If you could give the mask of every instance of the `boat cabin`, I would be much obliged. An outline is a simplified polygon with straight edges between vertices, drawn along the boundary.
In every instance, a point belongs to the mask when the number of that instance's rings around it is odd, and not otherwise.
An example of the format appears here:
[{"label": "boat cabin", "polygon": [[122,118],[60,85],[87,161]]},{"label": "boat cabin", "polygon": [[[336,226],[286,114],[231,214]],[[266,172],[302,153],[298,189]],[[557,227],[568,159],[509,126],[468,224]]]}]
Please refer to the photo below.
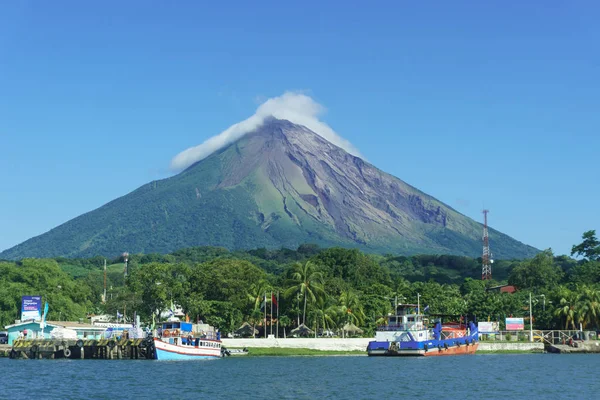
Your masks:
[{"label": "boat cabin", "polygon": [[422,330],[427,328],[427,319],[423,315],[418,313],[418,305],[414,304],[399,304],[396,308],[396,315],[389,315],[387,318],[388,321],[387,326],[390,330]]},{"label": "boat cabin", "polygon": [[220,336],[220,332],[216,332],[212,329],[206,329],[206,324],[193,324],[188,322],[174,321],[162,322],[158,335],[161,340],[168,343],[176,345],[183,345],[220,348]]},{"label": "boat cabin", "polygon": [[166,322],[163,322],[159,334],[159,336],[166,338],[173,337],[186,337],[192,335],[193,331],[192,323],[189,323],[177,321],[170,321]]}]

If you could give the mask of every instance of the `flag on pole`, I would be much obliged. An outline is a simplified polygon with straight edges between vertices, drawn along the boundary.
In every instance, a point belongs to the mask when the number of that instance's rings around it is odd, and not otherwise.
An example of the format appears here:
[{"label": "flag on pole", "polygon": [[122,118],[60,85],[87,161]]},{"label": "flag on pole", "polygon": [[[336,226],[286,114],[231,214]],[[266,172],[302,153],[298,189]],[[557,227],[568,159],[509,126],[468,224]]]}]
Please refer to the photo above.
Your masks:
[{"label": "flag on pole", "polygon": [[278,308],[278,304],[275,296],[272,292],[271,294],[271,298],[272,304],[273,305],[277,308]]},{"label": "flag on pole", "polygon": [[274,300],[273,292],[271,292],[271,304],[270,321],[270,332],[272,336],[273,330],[273,303],[274,305],[273,298]]},{"label": "flag on pole", "polygon": [[48,302],[45,302],[44,310],[42,316],[42,318],[40,322],[40,329],[43,331],[46,325],[46,318],[48,311],[49,307]]},{"label": "flag on pole", "polygon": [[174,311],[175,309],[174,304],[172,298],[171,300],[171,306],[169,310],[168,309],[168,314],[169,318],[173,317],[174,315]]},{"label": "flag on pole", "polygon": [[117,309],[117,320],[118,320],[123,317],[123,313],[122,315]]}]

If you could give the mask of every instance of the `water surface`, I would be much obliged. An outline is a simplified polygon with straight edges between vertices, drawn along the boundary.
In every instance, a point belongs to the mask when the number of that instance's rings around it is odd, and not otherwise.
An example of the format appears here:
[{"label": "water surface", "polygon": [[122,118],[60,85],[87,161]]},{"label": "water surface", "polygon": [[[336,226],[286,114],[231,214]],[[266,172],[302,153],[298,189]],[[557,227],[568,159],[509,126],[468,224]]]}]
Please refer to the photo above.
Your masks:
[{"label": "water surface", "polygon": [[507,354],[497,355],[482,354],[471,356],[416,358],[386,358],[358,356],[258,357],[233,357],[217,360],[170,362],[139,360],[18,360],[0,359],[0,399],[102,399],[113,398],[198,399],[252,398],[271,399],[275,398],[294,399],[387,399],[395,397],[425,399],[471,398],[504,399],[594,399],[600,392],[600,355]]}]

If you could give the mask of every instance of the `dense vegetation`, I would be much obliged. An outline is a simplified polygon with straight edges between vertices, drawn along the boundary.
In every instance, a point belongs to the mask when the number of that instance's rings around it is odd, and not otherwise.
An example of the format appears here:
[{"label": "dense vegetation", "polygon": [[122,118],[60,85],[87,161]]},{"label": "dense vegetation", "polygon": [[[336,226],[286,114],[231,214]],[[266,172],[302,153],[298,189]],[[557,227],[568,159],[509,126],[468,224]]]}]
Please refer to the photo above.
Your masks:
[{"label": "dense vegetation", "polygon": [[[201,319],[220,328],[225,333],[234,331],[245,321],[262,330],[265,293],[269,310],[272,291],[279,300],[279,326],[287,331],[303,322],[311,328],[337,330],[349,321],[362,328],[370,336],[376,326],[391,311],[395,301],[414,303],[419,293],[422,306],[428,305],[430,313],[474,316],[480,320],[504,320],[506,316],[527,317],[529,313],[529,293],[533,295],[534,328],[578,329],[580,323],[586,329],[598,329],[600,314],[600,245],[593,230],[584,234],[582,243],[573,246],[572,252],[579,260],[565,256],[556,256],[549,249],[523,261],[499,261],[494,264],[494,281],[480,281],[481,260],[457,256],[418,255],[409,257],[390,255],[368,255],[354,249],[333,248],[323,249],[315,245],[302,245],[296,250],[283,249],[273,250],[260,249],[232,252],[222,248],[208,247],[187,248],[168,254],[142,254],[129,256],[128,277],[124,277],[122,260],[110,260],[107,275],[108,298],[105,304],[100,301],[103,288],[103,258],[75,259],[26,259],[16,262],[0,262],[0,325],[10,324],[18,317],[21,295],[42,295],[50,304],[49,320],[77,320],[91,314],[105,313],[115,316],[118,310],[130,317],[135,310],[149,324],[157,312],[169,309],[172,304],[179,305],[192,320]],[[520,289],[514,295],[488,289],[503,283],[514,285]]]}]

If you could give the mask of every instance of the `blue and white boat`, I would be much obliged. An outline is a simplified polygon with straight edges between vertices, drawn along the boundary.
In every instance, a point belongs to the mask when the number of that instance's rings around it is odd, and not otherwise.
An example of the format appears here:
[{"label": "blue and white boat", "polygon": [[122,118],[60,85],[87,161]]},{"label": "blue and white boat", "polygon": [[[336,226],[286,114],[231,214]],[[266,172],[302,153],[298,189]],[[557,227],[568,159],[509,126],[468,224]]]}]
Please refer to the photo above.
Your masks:
[{"label": "blue and white boat", "polygon": [[437,321],[433,329],[429,329],[427,317],[419,312],[418,304],[402,304],[397,306],[395,315],[388,315],[386,324],[378,326],[374,341],[369,342],[367,352],[369,356],[434,356],[472,354],[476,352],[478,345],[478,333],[476,325],[471,321],[466,325],[460,322],[456,323],[444,323]]},{"label": "blue and white boat", "polygon": [[216,332],[212,329],[200,330],[195,324],[176,321],[163,323],[158,337],[154,337],[154,345],[155,351],[154,358],[157,360],[187,360],[216,359],[221,358],[224,354],[225,350],[220,339],[220,333]]}]

